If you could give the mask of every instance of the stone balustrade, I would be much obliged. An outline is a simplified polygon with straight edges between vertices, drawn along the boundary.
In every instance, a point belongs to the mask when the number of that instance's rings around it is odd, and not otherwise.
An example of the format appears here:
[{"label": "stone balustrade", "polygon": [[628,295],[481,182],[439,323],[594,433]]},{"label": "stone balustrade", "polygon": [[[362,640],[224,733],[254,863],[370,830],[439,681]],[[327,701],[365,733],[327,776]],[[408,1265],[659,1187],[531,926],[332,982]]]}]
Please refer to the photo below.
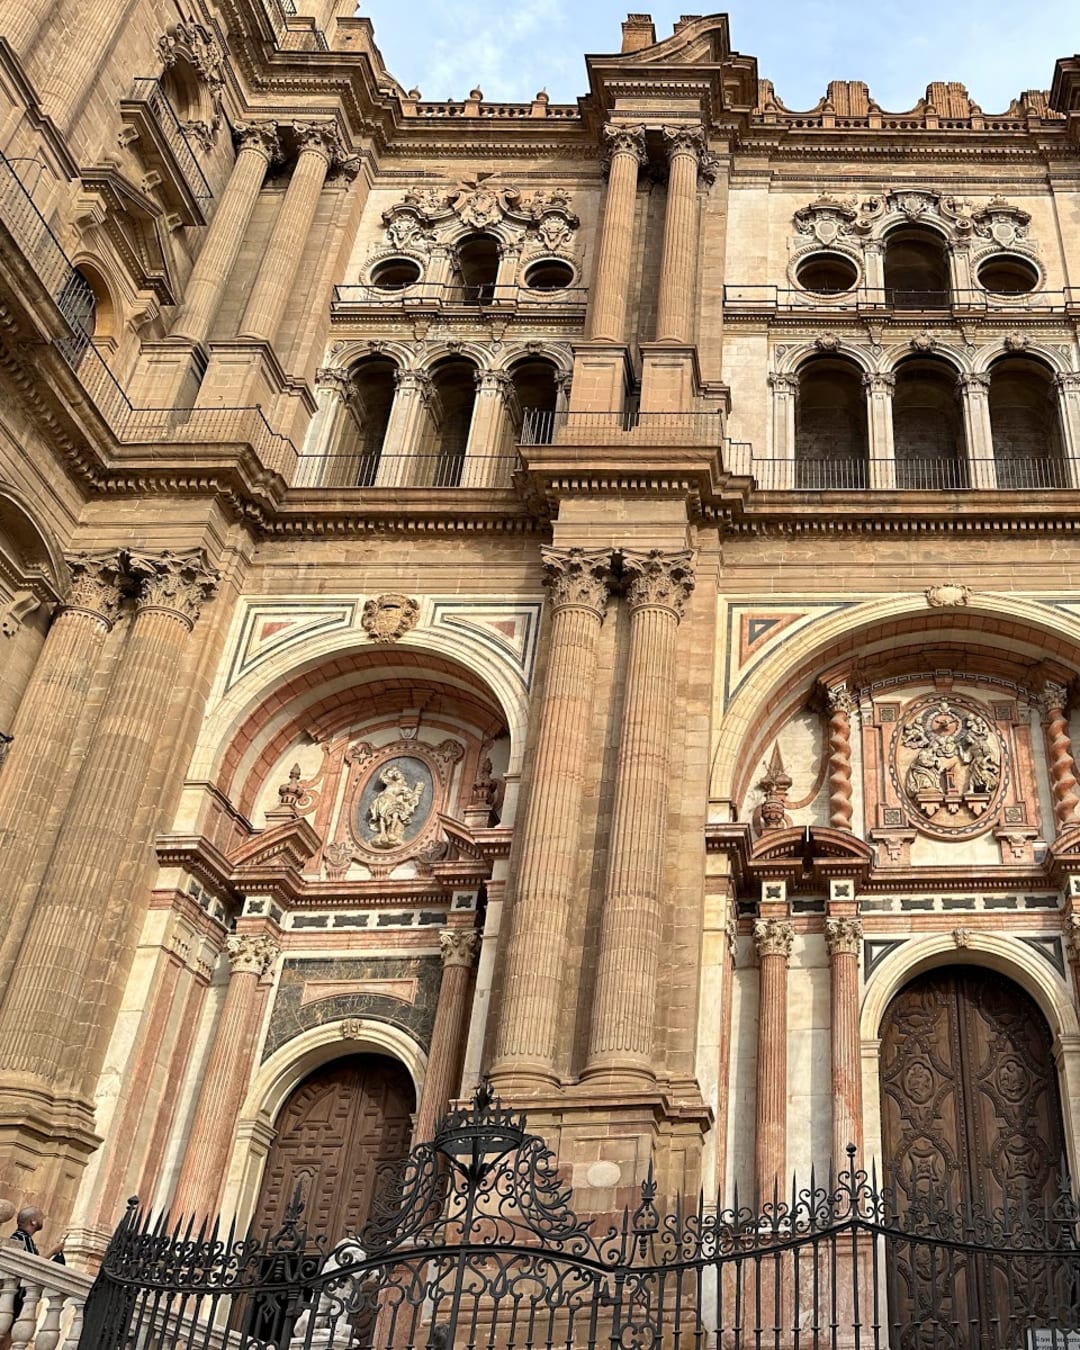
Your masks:
[{"label": "stone balustrade", "polygon": [[[84,1305],[93,1280],[90,1275],[24,1252],[16,1244],[0,1243],[0,1344],[8,1334],[12,1350],[76,1350],[80,1339]],[[13,1314],[16,1292],[20,1285],[26,1291],[19,1317],[15,1320]]]}]

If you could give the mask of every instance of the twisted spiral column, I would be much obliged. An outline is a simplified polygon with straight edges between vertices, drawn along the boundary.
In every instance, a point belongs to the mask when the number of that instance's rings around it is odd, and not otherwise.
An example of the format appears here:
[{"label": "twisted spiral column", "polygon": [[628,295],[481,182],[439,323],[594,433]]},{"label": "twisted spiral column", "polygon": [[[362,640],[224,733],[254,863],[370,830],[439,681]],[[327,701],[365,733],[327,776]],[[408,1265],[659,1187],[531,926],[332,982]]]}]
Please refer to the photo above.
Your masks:
[{"label": "twisted spiral column", "polygon": [[552,605],[549,666],[540,706],[532,777],[522,830],[523,842],[516,895],[514,901],[492,1078],[504,1084],[531,1079],[550,1085],[558,1081],[555,1069],[556,1039],[570,907],[577,879],[583,784],[594,701],[598,641],[605,612],[611,563],[611,551],[576,549],[542,551]]},{"label": "twisted spiral column", "polygon": [[827,689],[829,769],[828,773],[830,826],[839,829],[851,831],[853,818],[853,802],[850,716],[856,704],[846,686],[838,685]]},{"label": "twisted spiral column", "polygon": [[776,1185],[783,1189],[786,1170],[787,1086],[787,1016],[788,964],[793,944],[794,929],[789,919],[759,919],[755,921],[753,937],[759,960],[759,1003],[756,1093],[755,1181],[759,1200],[767,1201]]},{"label": "twisted spiral column", "polygon": [[1050,780],[1057,831],[1059,834],[1068,826],[1076,823],[1076,811],[1080,801],[1077,791],[1078,782],[1067,716],[1068,692],[1064,685],[1050,681],[1044,684],[1041,695]]}]

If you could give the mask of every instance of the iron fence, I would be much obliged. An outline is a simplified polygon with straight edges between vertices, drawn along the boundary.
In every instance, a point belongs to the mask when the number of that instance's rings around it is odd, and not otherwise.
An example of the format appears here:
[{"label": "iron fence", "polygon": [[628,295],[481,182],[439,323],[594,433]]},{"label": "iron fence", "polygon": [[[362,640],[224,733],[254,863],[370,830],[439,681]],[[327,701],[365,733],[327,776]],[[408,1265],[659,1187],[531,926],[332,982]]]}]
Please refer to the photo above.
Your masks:
[{"label": "iron fence", "polygon": [[481,1088],[471,1108],[456,1111],[388,1177],[365,1228],[333,1245],[305,1231],[300,1186],[279,1230],[271,1236],[171,1225],[132,1206],[111,1242],[85,1310],[82,1350],[272,1350],[557,1350],[886,1350],[1073,1350],[1080,1327],[1080,1213],[1064,1178],[1048,1192],[981,1204],[975,1194],[958,1206],[912,1173],[887,1185],[855,1166],[852,1149],[845,1172],[762,1203],[659,1211],[652,1175],[642,1183],[637,1204],[607,1225],[579,1218],[551,1153],[520,1116],[502,1108]]},{"label": "iron fence", "polygon": [[588,293],[585,287],[531,287],[515,283],[467,285],[453,282],[441,283],[419,280],[400,285],[344,284],[335,285],[331,308],[339,310],[351,307],[386,306],[421,307],[435,303],[442,305],[548,305],[571,305],[584,308]]},{"label": "iron fence", "polygon": [[725,456],[725,467],[734,473],[752,476],[759,489],[819,492],[910,491],[1019,491],[1026,492],[1066,490],[1080,485],[1080,464],[1066,457],[1000,456],[993,458],[913,458],[817,457],[773,458],[757,457],[746,444]]},{"label": "iron fence", "polygon": [[724,306],[730,311],[767,312],[781,310],[816,309],[841,313],[879,312],[889,310],[925,312],[956,311],[1005,315],[1017,311],[1068,313],[1080,308],[1080,288],[1007,292],[995,292],[982,287],[914,290],[885,287],[860,286],[847,289],[816,291],[765,284],[725,283],[724,288]]},{"label": "iron fence", "polygon": [[489,455],[470,455],[463,452],[400,454],[371,450],[352,453],[299,454],[292,486],[308,488],[504,488],[511,484],[514,472],[521,467],[517,454]]},{"label": "iron fence", "polygon": [[723,421],[720,412],[644,412],[633,406],[624,410],[606,412],[580,412],[525,409],[518,444],[525,446],[556,444],[585,445],[609,443],[613,436],[629,445],[654,446],[719,446],[723,440]]}]

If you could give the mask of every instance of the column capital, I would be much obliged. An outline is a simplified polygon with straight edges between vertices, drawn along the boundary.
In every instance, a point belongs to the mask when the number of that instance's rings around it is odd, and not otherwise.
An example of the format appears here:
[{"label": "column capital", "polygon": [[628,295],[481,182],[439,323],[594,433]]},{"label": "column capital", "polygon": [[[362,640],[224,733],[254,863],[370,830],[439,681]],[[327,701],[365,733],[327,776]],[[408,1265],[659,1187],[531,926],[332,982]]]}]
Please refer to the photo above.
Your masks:
[{"label": "column capital", "polygon": [[700,163],[704,151],[705,141],[705,134],[703,126],[699,125],[686,125],[664,126],[662,130],[663,145],[669,162],[679,155],[687,155]]},{"label": "column capital", "polygon": [[404,370],[397,368],[393,376],[395,389],[398,394],[406,397],[419,396],[426,402],[432,396],[432,383],[431,378],[426,372],[414,370]]},{"label": "column capital", "polygon": [[830,917],[825,920],[825,940],[830,956],[843,955],[853,955],[858,958],[863,937],[863,927],[861,919],[854,917]]},{"label": "column capital", "polygon": [[602,619],[605,612],[609,589],[612,555],[611,550],[574,548],[565,551],[543,546],[541,556],[545,571],[545,582],[550,592],[553,608],[557,610],[573,607],[589,609]]},{"label": "column capital", "polygon": [[498,394],[504,397],[508,396],[513,390],[513,382],[510,376],[504,371],[479,369],[474,372],[474,382],[477,393]]},{"label": "column capital", "polygon": [[227,938],[225,948],[230,965],[230,974],[254,974],[260,977],[270,969],[280,952],[280,948],[274,939],[265,934],[233,934]]},{"label": "column capital", "polygon": [[896,375],[892,372],[867,372],[862,377],[862,384],[864,389],[876,396],[892,395],[896,385]]},{"label": "column capital", "polygon": [[450,929],[441,931],[439,935],[441,960],[444,967],[456,966],[470,968],[474,962],[479,943],[478,934],[473,930]]},{"label": "column capital", "polygon": [[1054,389],[1060,393],[1080,394],[1080,372],[1062,372],[1054,376],[1052,383]]},{"label": "column capital", "polygon": [[348,403],[357,392],[355,384],[346,370],[335,367],[319,367],[315,373],[315,384],[317,389],[327,389],[331,391],[344,403]]},{"label": "column capital", "polygon": [[95,553],[85,551],[69,556],[66,560],[71,576],[71,582],[62,609],[83,612],[100,621],[109,629],[118,617],[121,599],[120,580],[122,569],[120,555],[115,551]]},{"label": "column capital", "polygon": [[694,567],[695,554],[690,549],[672,553],[657,549],[642,553],[624,550],[621,555],[623,573],[628,578],[627,599],[630,609],[635,610],[647,607],[661,608],[672,612],[678,621],[683,615],[686,603],[695,586]]},{"label": "column capital", "polygon": [[791,956],[794,934],[793,924],[789,920],[777,919],[763,919],[759,918],[754,921],[753,938],[759,958],[772,955],[780,955],[787,961]]},{"label": "column capital", "polygon": [[321,123],[296,121],[291,125],[296,136],[298,154],[311,153],[319,155],[329,167],[341,153],[341,145],[335,124],[331,122]]},{"label": "column capital", "polygon": [[1044,682],[1038,694],[1037,701],[1044,715],[1048,716],[1056,712],[1065,713],[1069,700],[1069,691],[1067,686],[1055,681],[1048,681]]},{"label": "column capital", "polygon": [[252,150],[261,154],[268,164],[280,161],[281,155],[278,123],[271,121],[254,123],[242,121],[233,126],[233,139],[238,153],[244,150]]},{"label": "column capital", "polygon": [[795,397],[799,390],[799,377],[795,374],[768,373],[767,380],[769,385],[777,395]]},{"label": "column capital", "polygon": [[221,574],[206,566],[205,555],[200,548],[182,553],[165,550],[158,554],[129,553],[129,569],[138,582],[136,605],[139,611],[157,610],[169,613],[192,628],[198,619],[203,603],[214,595]]},{"label": "column capital", "polygon": [[838,683],[827,687],[824,691],[826,706],[830,715],[840,713],[850,716],[857,708],[857,700],[846,683]]},{"label": "column capital", "polygon": [[963,395],[986,396],[989,392],[991,381],[990,372],[967,372],[959,376],[957,380],[957,388]]},{"label": "column capital", "polygon": [[603,135],[607,150],[604,163],[609,165],[616,155],[632,156],[639,167],[646,163],[645,130],[643,125],[627,125],[615,123],[606,123],[603,129]]},{"label": "column capital", "polygon": [[1064,943],[1068,959],[1075,962],[1080,962],[1080,914],[1069,911],[1062,919],[1062,928]]}]

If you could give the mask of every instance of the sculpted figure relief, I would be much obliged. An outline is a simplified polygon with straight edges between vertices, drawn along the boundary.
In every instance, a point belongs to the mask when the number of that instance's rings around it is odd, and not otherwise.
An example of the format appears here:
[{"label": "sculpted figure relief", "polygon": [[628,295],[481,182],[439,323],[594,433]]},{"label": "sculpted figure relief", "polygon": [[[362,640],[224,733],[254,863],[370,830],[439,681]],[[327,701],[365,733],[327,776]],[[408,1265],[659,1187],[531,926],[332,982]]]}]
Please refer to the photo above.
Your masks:
[{"label": "sculpted figure relief", "polygon": [[966,824],[984,814],[1002,779],[1002,743],[987,720],[981,714],[943,698],[917,710],[900,732],[898,762],[903,769],[903,790],[920,814],[930,820],[940,815],[957,817],[956,825]]},{"label": "sculpted figure relief", "polygon": [[425,789],[424,781],[409,783],[400,768],[392,764],[380,775],[379,781],[384,787],[373,799],[368,810],[368,822],[372,832],[371,845],[378,848],[390,849],[399,847],[404,841],[405,830],[417,809]]}]

